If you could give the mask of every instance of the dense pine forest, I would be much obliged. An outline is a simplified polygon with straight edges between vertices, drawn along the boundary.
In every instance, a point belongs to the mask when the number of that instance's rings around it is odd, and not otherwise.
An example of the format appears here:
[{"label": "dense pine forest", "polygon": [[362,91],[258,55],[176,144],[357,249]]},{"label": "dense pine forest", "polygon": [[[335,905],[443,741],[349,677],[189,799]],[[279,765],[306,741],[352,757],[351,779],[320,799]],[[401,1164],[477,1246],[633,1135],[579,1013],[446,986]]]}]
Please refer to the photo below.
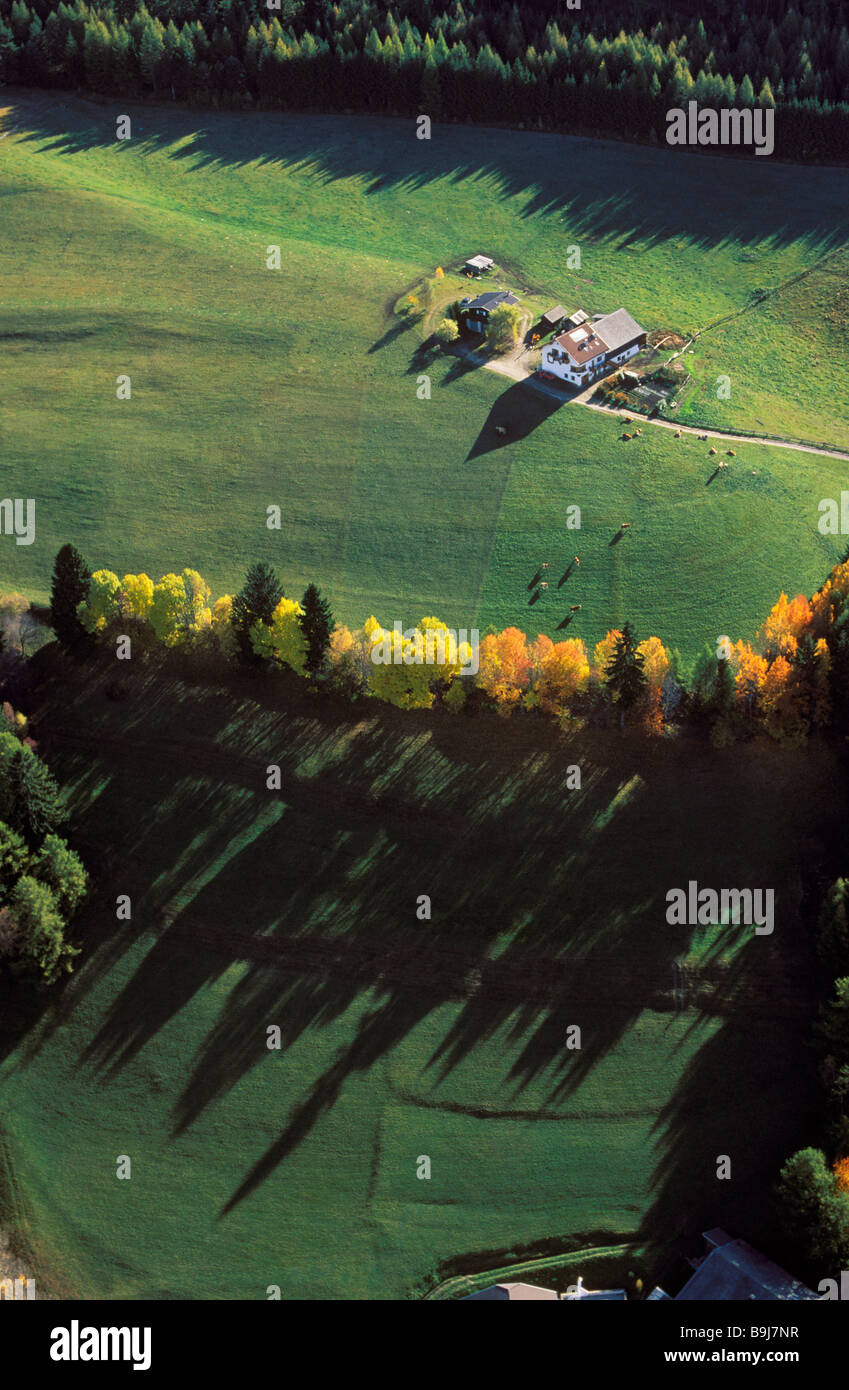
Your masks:
[{"label": "dense pine forest", "polygon": [[707,5],[680,3],[664,10],[639,0],[578,8],[576,0],[493,2],[489,0],[267,0],[91,0],[0,0],[0,80],[39,87],[84,90],[108,96],[157,98],[238,109],[346,110],[488,123],[663,141],[668,109],[694,99],[709,107],[775,106],[775,151],[779,156],[842,162],[849,147],[849,5],[843,0],[810,0],[795,7],[759,0],[744,9],[728,0],[713,0]]}]

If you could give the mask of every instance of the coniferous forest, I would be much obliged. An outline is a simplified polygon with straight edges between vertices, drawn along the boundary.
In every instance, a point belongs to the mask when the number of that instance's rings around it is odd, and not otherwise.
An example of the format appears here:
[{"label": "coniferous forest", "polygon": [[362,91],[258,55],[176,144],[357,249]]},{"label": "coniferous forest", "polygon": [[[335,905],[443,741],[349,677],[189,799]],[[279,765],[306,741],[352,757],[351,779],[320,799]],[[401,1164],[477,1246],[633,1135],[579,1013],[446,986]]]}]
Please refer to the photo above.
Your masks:
[{"label": "coniferous forest", "polygon": [[726,0],[697,5],[681,2],[664,10],[639,0],[575,8],[575,1],[494,3],[490,0],[263,0],[81,0],[0,0],[0,81],[25,85],[246,109],[356,111],[568,131],[662,142],[667,111],[692,99],[709,108],[765,105],[776,108],[775,153],[780,157],[842,163],[849,148],[849,6],[842,0],[803,0],[797,7],[761,0],[743,8]]}]

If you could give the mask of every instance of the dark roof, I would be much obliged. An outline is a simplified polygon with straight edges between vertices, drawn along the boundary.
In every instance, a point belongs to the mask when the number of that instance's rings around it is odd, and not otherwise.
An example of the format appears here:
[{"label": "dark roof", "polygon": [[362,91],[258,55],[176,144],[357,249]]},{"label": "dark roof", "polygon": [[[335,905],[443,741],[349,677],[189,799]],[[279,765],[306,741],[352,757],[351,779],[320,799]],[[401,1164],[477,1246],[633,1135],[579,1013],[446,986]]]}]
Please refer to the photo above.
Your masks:
[{"label": "dark roof", "polygon": [[729,1238],[722,1244],[715,1239],[726,1234],[719,1229],[708,1232],[708,1244],[715,1245],[676,1297],[676,1301],[714,1300],[733,1301],[813,1300],[820,1297],[742,1239]]},{"label": "dark roof", "polygon": [[493,291],[483,293],[465,306],[468,310],[481,308],[491,310],[503,304],[519,304],[517,297],[506,291]]},{"label": "dark roof", "polygon": [[547,321],[554,323],[559,323],[565,316],[566,311],[562,305],[557,306],[548,310],[540,316],[540,322]]}]

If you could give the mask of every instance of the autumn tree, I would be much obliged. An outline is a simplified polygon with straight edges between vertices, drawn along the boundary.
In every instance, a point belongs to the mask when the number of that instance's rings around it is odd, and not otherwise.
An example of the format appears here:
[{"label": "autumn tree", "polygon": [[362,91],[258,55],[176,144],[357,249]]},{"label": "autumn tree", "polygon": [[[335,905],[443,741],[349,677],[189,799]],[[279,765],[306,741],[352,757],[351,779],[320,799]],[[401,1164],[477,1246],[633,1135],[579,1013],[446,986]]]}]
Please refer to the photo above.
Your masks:
[{"label": "autumn tree", "polygon": [[799,639],[811,626],[813,613],[809,600],[800,594],[790,601],[786,593],[782,592],[778,600],[771,610],[762,628],[761,639],[766,655],[779,655],[789,658],[795,654]]},{"label": "autumn tree", "polygon": [[479,657],[479,670],[476,677],[477,685],[495,700],[500,714],[509,715],[520,703],[523,693],[527,689],[531,670],[531,659],[525,634],[515,627],[509,627],[497,634],[490,634],[484,637],[480,644]]},{"label": "autumn tree", "polygon": [[606,685],[608,677],[607,672],[617,644],[622,635],[620,629],[612,629],[595,646],[593,653],[592,675],[601,685]]},{"label": "autumn tree", "polygon": [[384,629],[371,617],[363,628],[369,643],[369,690],[371,694],[403,708],[428,708],[432,706],[437,688],[449,686],[471,653],[461,651],[449,630],[438,618],[424,617],[418,625],[403,632]]},{"label": "autumn tree", "polygon": [[370,673],[370,658],[371,644],[362,628],[355,633],[343,624],[337,624],[332,631],[328,652],[328,680],[331,688],[354,699],[366,691]]},{"label": "autumn tree", "polygon": [[121,590],[121,582],[116,574],[103,568],[92,573],[86,600],[79,606],[78,615],[81,623],[87,633],[94,634],[102,631],[119,613],[118,601]]},{"label": "autumn tree", "polygon": [[734,679],[734,695],[736,706],[751,719],[760,711],[760,704],[768,667],[767,659],[756,652],[751,644],[741,641],[733,644],[729,660]]},{"label": "autumn tree", "polygon": [[542,667],[536,691],[540,708],[549,713],[560,716],[568,714],[576,698],[585,692],[589,682],[590,671],[588,656],[584,642],[580,639],[570,639],[551,645],[551,650],[542,658]]},{"label": "autumn tree", "polygon": [[301,624],[303,610],[297,602],[281,597],[272,614],[270,624],[259,620],[252,625],[249,635],[254,654],[258,659],[275,661],[278,665],[287,665],[299,675],[305,674],[308,648]]},{"label": "autumn tree", "polygon": [[123,616],[127,616],[142,620],[149,618],[153,600],[154,584],[146,573],[125,575],[122,581],[118,603]]}]

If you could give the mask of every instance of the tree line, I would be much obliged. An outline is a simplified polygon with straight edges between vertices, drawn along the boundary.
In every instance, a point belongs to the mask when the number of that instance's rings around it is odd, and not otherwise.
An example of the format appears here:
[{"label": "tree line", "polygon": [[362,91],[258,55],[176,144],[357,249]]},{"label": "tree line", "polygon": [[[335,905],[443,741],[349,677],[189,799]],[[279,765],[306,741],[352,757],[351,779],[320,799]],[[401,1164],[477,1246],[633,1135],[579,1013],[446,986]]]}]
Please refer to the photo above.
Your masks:
[{"label": "tree line", "polygon": [[82,861],[58,833],[68,816],[58,785],[28,734],[26,718],[6,703],[2,709],[0,740],[0,968],[5,967],[13,976],[50,984],[72,968],[73,958],[80,953],[66,938],[69,923],[87,891],[88,879]]},{"label": "tree line", "polygon": [[723,638],[688,666],[655,635],[639,641],[631,622],[610,630],[591,650],[579,636],[555,642],[543,633],[531,638],[515,626],[485,633],[474,651],[457,643],[443,622],[431,615],[405,631],[386,630],[373,615],[357,630],[335,620],[329,603],[315,584],[309,584],[300,600],[287,597],[275,569],[261,561],[252,565],[239,592],[214,599],[209,585],[195,569],[166,575],[155,583],[146,573],[122,576],[103,568],[92,572],[77,548],[67,544],[57,555],[52,578],[50,617],[61,644],[81,654],[98,642],[119,643],[118,655],[160,647],[182,649],[255,668],[287,668],[318,688],[354,699],[373,696],[405,709],[438,709],[470,715],[492,709],[505,718],[515,715],[548,717],[567,729],[617,723],[658,737],[686,727],[720,747],[762,732],[778,742],[798,746],[813,732],[829,729],[849,735],[849,555],[835,566],[813,597],[779,595],[753,642]]},{"label": "tree line", "polygon": [[663,141],[667,111],[691,99],[711,107],[776,107],[775,150],[779,156],[845,161],[849,141],[849,18],[843,0],[815,0],[785,11],[771,0],[753,0],[744,10],[726,0],[712,0],[701,15],[680,4],[658,19],[655,7],[636,0],[582,13],[560,0],[492,4],[482,0],[271,0],[208,0],[198,6],[187,0],[0,0],[0,80],[41,87],[80,88],[108,96],[160,98],[243,109],[360,111],[468,122],[484,122]]}]

